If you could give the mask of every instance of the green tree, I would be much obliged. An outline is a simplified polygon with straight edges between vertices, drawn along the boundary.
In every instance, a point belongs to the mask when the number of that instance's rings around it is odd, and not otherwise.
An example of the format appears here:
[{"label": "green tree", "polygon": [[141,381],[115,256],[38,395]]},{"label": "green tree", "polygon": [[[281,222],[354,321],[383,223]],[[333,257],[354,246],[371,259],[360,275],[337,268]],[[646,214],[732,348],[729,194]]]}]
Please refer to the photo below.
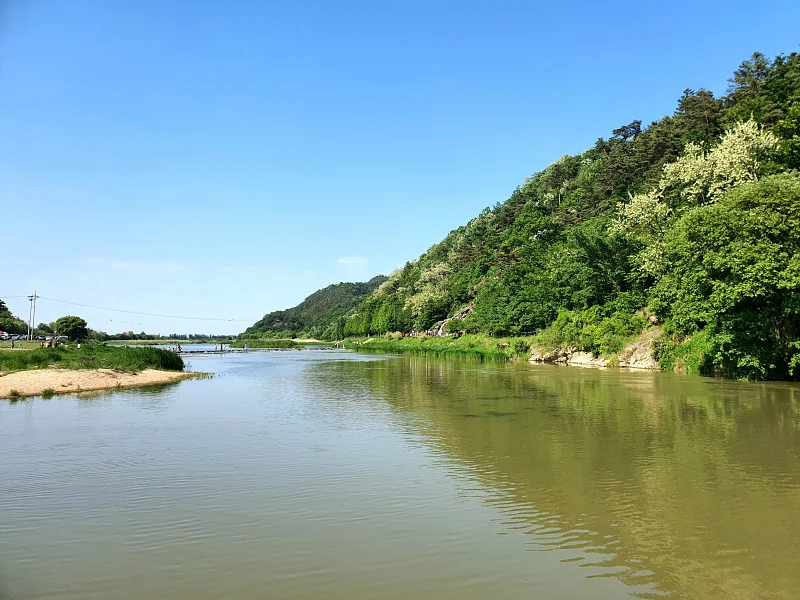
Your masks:
[{"label": "green tree", "polygon": [[79,341],[86,339],[89,334],[86,321],[80,317],[74,316],[65,316],[56,320],[52,326],[57,335],[68,337],[70,340]]},{"label": "green tree", "polygon": [[776,155],[777,160],[781,163],[788,169],[800,169],[800,102],[792,106],[788,112],[786,118],[778,122],[774,129],[775,133],[781,138],[778,144]]},{"label": "green tree", "polygon": [[713,351],[708,366],[729,376],[757,379],[800,379],[800,176],[796,172],[771,176],[730,190],[715,204],[700,207],[683,216],[665,239],[665,257],[670,268],[654,289],[653,306],[660,318],[667,319],[678,334],[688,336],[708,328]]},{"label": "green tree", "polygon": [[27,334],[27,324],[23,321],[15,317],[9,313],[0,315],[0,331],[13,334]]},{"label": "green tree", "polygon": [[708,145],[714,141],[721,133],[720,120],[722,113],[722,103],[714,97],[712,93],[703,89],[696,91],[687,89],[679,101],[678,109],[675,114],[677,125],[685,141]]}]

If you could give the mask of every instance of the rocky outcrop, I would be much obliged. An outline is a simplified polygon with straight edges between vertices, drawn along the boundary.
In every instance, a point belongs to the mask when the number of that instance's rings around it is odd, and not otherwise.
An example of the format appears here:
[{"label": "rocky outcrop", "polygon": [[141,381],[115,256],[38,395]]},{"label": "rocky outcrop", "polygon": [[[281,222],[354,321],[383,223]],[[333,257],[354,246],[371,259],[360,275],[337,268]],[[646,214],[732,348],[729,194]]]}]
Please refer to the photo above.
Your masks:
[{"label": "rocky outcrop", "polygon": [[580,351],[573,347],[563,348],[551,350],[547,350],[537,347],[533,347],[531,356],[528,361],[532,362],[573,365],[580,366],[600,367],[603,368],[608,366],[609,360],[604,358],[595,357],[592,353]]},{"label": "rocky outcrop", "polygon": [[469,312],[473,310],[473,305],[470,305],[457,313],[451,317],[438,322],[433,326],[434,335],[440,337],[446,336],[445,328],[448,323],[455,319],[464,320],[469,313]]},{"label": "rocky outcrop", "polygon": [[574,347],[561,348],[549,350],[534,346],[529,361],[537,363],[564,364],[569,365],[602,368],[617,366],[625,368],[648,370],[660,370],[659,366],[653,357],[655,341],[662,333],[661,327],[650,327],[617,355],[609,358],[596,357],[590,352],[580,351]]},{"label": "rocky outcrop", "polygon": [[621,352],[619,354],[619,366],[635,369],[650,370],[660,370],[660,366],[654,358],[655,342],[663,333],[663,328],[655,326],[647,329]]}]

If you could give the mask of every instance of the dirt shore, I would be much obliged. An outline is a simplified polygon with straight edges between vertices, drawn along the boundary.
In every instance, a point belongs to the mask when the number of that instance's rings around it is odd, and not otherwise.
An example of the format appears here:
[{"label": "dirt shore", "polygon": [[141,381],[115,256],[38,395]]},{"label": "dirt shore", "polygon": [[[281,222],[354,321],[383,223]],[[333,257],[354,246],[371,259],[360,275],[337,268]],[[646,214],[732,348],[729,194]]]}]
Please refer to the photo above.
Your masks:
[{"label": "dirt shore", "polygon": [[10,398],[13,389],[21,396],[32,396],[41,395],[44,390],[51,390],[56,394],[60,393],[103,390],[154,385],[172,382],[192,377],[192,373],[148,369],[135,374],[111,369],[75,370],[50,368],[15,372],[0,376],[0,398]]}]

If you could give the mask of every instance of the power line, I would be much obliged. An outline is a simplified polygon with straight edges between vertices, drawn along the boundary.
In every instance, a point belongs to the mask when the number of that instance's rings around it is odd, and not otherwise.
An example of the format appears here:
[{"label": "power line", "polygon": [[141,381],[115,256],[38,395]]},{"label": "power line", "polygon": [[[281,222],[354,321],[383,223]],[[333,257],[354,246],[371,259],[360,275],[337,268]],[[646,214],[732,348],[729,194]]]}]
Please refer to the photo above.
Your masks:
[{"label": "power line", "polygon": [[[118,309],[67,301],[41,296],[36,296],[40,300],[46,300],[58,303],[114,312],[144,316],[179,319],[205,321],[247,322],[256,322],[258,318],[253,319],[235,318],[190,317],[188,316],[162,314]],[[27,294],[22,296],[0,296],[0,298],[28,298]]]}]

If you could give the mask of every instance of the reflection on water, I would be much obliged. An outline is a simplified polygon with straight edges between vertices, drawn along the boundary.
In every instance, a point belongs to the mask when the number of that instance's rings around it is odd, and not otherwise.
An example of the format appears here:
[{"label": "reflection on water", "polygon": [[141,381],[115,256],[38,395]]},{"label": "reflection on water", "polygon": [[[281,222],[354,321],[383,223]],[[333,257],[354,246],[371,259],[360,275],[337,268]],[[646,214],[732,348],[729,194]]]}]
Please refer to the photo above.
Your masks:
[{"label": "reflection on water", "polygon": [[480,363],[437,359],[365,357],[341,352],[283,352],[197,359],[196,369],[221,373],[215,380],[186,382],[158,391],[127,390],[100,398],[36,400],[0,405],[0,598],[221,598],[518,598],[622,598],[627,597],[736,598],[796,598],[800,587],[795,564],[800,552],[800,388],[786,384],[758,385],[655,374]]}]

